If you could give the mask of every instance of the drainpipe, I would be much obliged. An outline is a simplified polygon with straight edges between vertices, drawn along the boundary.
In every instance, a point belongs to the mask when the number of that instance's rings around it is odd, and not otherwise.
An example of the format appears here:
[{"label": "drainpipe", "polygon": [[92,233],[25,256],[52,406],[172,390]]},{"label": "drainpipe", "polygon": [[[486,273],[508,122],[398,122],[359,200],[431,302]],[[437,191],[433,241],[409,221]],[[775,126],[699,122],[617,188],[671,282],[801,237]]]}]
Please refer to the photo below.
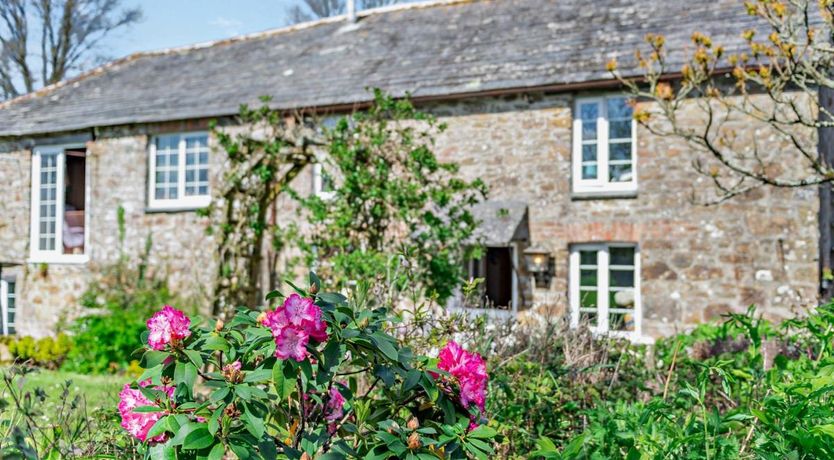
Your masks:
[{"label": "drainpipe", "polygon": [[356,22],[357,18],[356,13],[355,0],[347,0],[346,5],[346,14],[348,21],[352,23]]}]

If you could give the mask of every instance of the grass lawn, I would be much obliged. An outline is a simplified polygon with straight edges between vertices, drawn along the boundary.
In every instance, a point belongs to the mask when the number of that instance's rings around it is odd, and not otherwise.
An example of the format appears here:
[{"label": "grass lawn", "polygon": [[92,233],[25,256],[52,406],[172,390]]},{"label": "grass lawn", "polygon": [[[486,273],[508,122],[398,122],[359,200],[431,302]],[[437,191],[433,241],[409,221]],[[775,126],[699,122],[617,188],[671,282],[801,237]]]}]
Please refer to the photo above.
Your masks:
[{"label": "grass lawn", "polygon": [[69,372],[44,370],[40,370],[23,376],[23,388],[30,391],[40,387],[49,395],[48,401],[56,401],[61,395],[61,385],[68,380],[72,381],[70,396],[71,398],[80,393],[84,395],[88,410],[94,410],[100,408],[115,408],[118,402],[118,394],[124,384],[132,379],[130,377],[109,375],[86,375]]}]

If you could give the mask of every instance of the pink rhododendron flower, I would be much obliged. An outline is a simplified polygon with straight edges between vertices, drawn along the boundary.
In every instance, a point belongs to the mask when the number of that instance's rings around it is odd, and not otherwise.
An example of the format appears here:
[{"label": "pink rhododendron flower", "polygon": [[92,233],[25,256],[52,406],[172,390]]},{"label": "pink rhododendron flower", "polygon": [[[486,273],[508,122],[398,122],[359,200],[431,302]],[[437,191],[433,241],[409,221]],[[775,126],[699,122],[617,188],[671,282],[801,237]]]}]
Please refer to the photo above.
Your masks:
[{"label": "pink rhododendron flower", "polygon": [[298,361],[303,361],[307,356],[306,346],[311,338],[320,343],[327,340],[326,324],[323,320],[321,309],[315,305],[312,299],[302,297],[297,294],[292,294],[284,301],[283,305],[274,310],[266,313],[263,318],[262,324],[271,329],[276,345],[275,355],[280,359],[292,358]]},{"label": "pink rhododendron flower", "polygon": [[183,339],[191,335],[189,328],[190,324],[190,319],[181,311],[171,307],[172,306],[165,305],[162,310],[154,314],[146,323],[150,333],[148,337],[148,343],[151,348],[155,350],[163,350],[167,344]]},{"label": "pink rhododendron flower", "polygon": [[[155,423],[167,413],[165,412],[146,412],[138,413],[133,411],[136,407],[145,406],[156,406],[157,404],[151,401],[144,396],[139,389],[132,389],[129,384],[126,383],[119,395],[120,399],[118,406],[118,410],[122,419],[121,426],[132,435],[141,441],[154,442],[161,442],[165,440],[165,433],[150,439],[147,439],[148,432]],[[173,394],[175,388],[167,386],[158,386],[153,389],[164,391],[170,398]],[[150,383],[149,379],[138,384],[142,387],[147,387]]]},{"label": "pink rhododendron flower", "polygon": [[294,327],[285,327],[278,336],[274,336],[276,344],[275,356],[283,360],[292,358],[299,362],[304,360],[307,354],[306,347],[309,340],[308,334],[304,331]]},{"label": "pink rhododendron flower", "polygon": [[460,389],[460,402],[463,407],[468,409],[473,403],[482,414],[485,409],[486,387],[488,376],[485,363],[479,354],[467,351],[454,341],[450,341],[439,353],[439,359],[438,368],[449,372],[458,382]]},{"label": "pink rhododendron flower", "polygon": [[325,419],[330,422],[334,422],[340,419],[344,414],[344,405],[346,400],[335,385],[329,389],[329,397],[325,412]]}]

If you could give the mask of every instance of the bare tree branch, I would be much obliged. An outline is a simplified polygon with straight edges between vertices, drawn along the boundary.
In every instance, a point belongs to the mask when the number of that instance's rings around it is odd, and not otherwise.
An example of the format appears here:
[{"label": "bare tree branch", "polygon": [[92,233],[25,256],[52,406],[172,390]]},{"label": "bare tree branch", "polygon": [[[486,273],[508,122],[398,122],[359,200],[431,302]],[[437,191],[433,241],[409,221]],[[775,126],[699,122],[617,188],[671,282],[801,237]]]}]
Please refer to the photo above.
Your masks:
[{"label": "bare tree branch", "polygon": [[[142,15],[140,8],[122,8],[122,0],[3,0],[0,4],[0,88],[3,98],[13,97],[62,80],[75,71],[82,70],[89,65],[88,56],[108,34],[117,29],[138,22]],[[39,56],[28,47],[29,31],[40,29]]]}]

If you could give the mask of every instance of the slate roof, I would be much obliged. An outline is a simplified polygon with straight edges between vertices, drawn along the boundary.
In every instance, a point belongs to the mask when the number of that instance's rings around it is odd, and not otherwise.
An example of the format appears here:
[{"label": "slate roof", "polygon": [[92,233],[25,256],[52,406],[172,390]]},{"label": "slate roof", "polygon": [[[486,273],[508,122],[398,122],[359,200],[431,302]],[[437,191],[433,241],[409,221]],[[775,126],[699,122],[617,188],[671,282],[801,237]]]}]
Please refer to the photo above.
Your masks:
[{"label": "slate roof", "polygon": [[379,87],[397,96],[409,92],[417,99],[608,80],[604,62],[617,55],[627,70],[634,50],[642,45],[646,32],[664,33],[670,49],[689,49],[689,36],[695,29],[709,34],[722,44],[740,43],[737,33],[752,23],[739,0],[455,0],[425,5],[415,5],[361,14],[358,23],[349,23],[339,18],[204,45],[133,55],[63,83],[0,105],[0,137],[26,136],[104,126],[222,116],[236,113],[241,103],[256,103],[259,96],[270,95],[276,108],[328,107],[366,102],[369,98],[368,87]]},{"label": "slate roof", "polygon": [[529,239],[528,211],[527,202],[507,200],[509,201],[489,200],[476,204],[472,209],[473,217],[480,222],[473,236],[472,241],[481,243],[487,246],[506,246],[515,241],[525,241]]}]

